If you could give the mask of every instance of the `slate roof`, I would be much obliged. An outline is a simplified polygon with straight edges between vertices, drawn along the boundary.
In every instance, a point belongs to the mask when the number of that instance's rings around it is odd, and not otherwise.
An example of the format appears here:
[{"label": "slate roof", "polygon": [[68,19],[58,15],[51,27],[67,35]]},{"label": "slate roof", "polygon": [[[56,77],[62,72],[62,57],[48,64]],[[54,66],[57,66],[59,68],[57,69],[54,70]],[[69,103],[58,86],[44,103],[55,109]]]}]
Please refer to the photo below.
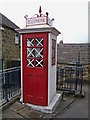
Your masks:
[{"label": "slate roof", "polygon": [[3,25],[13,29],[17,29],[20,28],[16,25],[10,20],[5,16],[4,15],[0,13],[0,25]]}]

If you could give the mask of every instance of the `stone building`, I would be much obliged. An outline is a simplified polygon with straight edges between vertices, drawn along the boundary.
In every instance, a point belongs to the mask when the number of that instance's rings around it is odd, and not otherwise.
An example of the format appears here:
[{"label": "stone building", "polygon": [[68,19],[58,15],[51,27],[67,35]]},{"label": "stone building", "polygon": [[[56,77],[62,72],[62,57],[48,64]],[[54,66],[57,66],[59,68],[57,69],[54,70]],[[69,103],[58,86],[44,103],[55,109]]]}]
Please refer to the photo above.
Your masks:
[{"label": "stone building", "polygon": [[0,13],[0,69],[3,69],[1,68],[5,69],[18,66],[20,65],[20,51],[19,38],[20,40],[19,35],[18,33],[17,33],[15,29],[16,29],[20,28],[16,25],[10,20],[5,16],[4,15]]},{"label": "stone building", "polygon": [[58,51],[57,52],[58,56],[57,54],[58,58],[58,63],[62,64],[60,63],[69,64],[76,64],[76,63],[78,56],[79,51],[80,53],[80,59],[82,64],[88,64],[88,62],[90,59],[88,54],[88,50],[90,46],[89,44],[85,43],[81,43],[77,44],[73,43],[72,44],[66,43],[68,44],[64,43],[59,43],[57,49]]},{"label": "stone building", "polygon": [[89,54],[90,44],[88,43],[78,43],[80,44],[72,43],[73,44],[67,43],[63,43],[62,41],[58,44],[57,49],[57,59],[58,65],[62,67],[63,65],[63,67],[66,66],[71,66],[69,65],[74,66],[75,66],[76,62],[78,58],[78,54],[80,51],[80,62],[83,66],[83,69],[84,73],[83,71],[84,77],[84,79],[87,79],[87,81],[89,76],[88,71],[90,70],[89,66],[90,62],[90,58]]}]

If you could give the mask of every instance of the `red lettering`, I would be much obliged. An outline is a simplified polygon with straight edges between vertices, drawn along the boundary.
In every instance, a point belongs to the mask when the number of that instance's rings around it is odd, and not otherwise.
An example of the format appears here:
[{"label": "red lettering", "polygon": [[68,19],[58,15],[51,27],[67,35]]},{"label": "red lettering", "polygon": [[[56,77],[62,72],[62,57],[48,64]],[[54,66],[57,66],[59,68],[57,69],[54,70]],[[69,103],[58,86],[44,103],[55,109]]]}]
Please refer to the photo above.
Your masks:
[{"label": "red lettering", "polygon": [[33,19],[28,18],[26,21],[27,26],[28,25],[41,24],[45,23],[46,19],[46,17],[40,17],[38,18],[31,18]]}]

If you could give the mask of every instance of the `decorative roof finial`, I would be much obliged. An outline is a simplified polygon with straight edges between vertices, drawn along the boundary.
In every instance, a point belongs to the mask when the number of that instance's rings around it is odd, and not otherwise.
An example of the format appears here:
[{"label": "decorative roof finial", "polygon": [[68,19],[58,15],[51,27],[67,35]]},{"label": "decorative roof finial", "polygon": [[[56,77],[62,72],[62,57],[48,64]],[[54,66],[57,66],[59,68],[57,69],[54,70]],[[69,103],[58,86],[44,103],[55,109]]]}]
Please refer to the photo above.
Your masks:
[{"label": "decorative roof finial", "polygon": [[48,14],[50,13],[46,12],[46,16],[50,15]]},{"label": "decorative roof finial", "polygon": [[42,15],[41,12],[42,12],[41,5],[39,9],[40,17]]},{"label": "decorative roof finial", "polygon": [[29,15],[25,15],[24,17],[27,21],[28,16]]}]

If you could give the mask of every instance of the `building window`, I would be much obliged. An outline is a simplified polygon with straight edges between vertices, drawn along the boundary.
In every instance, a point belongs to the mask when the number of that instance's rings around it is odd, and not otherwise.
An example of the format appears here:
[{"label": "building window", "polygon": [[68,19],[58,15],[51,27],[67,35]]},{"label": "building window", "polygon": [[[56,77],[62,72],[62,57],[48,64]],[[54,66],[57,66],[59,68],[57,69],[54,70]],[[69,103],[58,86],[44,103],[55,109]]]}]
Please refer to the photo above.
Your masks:
[{"label": "building window", "polygon": [[19,44],[19,35],[15,34],[15,44]]},{"label": "building window", "polygon": [[56,40],[52,39],[52,65],[55,65],[56,59]]}]

